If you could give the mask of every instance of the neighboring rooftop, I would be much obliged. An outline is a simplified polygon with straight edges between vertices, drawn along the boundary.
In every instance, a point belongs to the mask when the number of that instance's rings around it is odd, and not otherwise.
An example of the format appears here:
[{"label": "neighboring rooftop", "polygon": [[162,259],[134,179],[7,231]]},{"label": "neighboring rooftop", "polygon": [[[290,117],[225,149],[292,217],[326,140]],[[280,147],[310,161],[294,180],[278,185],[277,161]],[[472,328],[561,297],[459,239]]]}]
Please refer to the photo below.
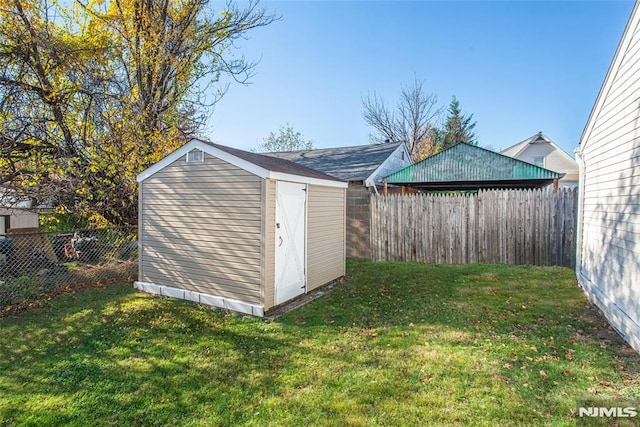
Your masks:
[{"label": "neighboring rooftop", "polygon": [[345,181],[363,181],[370,177],[376,170],[398,147],[402,143],[384,143],[376,144],[331,148],[267,153],[264,155],[288,160],[324,173]]},{"label": "neighboring rooftop", "polygon": [[516,157],[521,152],[530,144],[542,144],[540,143],[552,144],[556,148],[560,150],[564,153],[564,151],[558,147],[546,136],[542,132],[538,132],[538,133],[530,137],[507,148],[501,151],[501,154],[511,157]]},{"label": "neighboring rooftop", "polygon": [[279,158],[262,154],[254,153],[222,145],[203,140],[197,139],[201,142],[226,152],[241,159],[245,160],[270,171],[285,173],[313,178],[337,181],[343,181],[339,177],[335,177],[309,167],[301,163],[294,162],[284,158]]},{"label": "neighboring rooftop", "polygon": [[547,185],[556,179],[560,179],[563,175],[480,147],[461,142],[421,161],[388,176],[384,179],[390,184],[405,185],[430,190],[463,190],[485,188],[535,188]]},{"label": "neighboring rooftop", "polygon": [[17,208],[28,209],[33,207],[32,200],[27,197],[20,197],[12,185],[2,184],[0,186],[0,207],[7,208]]}]

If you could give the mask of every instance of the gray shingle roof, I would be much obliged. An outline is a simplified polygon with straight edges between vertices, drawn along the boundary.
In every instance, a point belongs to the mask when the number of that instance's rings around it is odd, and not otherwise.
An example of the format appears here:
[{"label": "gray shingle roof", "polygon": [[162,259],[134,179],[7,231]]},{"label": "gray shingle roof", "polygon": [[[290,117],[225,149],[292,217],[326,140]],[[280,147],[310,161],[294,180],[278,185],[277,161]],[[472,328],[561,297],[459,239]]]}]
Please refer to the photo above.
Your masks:
[{"label": "gray shingle roof", "polygon": [[282,152],[264,153],[265,155],[288,160],[319,171],[345,181],[363,181],[373,174],[378,167],[397,149],[400,143],[376,144],[331,148]]},{"label": "gray shingle roof", "polygon": [[278,158],[261,154],[249,152],[242,150],[198,139],[199,141],[226,152],[270,171],[327,180],[338,181],[342,181],[340,178],[328,175],[299,163],[295,163],[286,159]]}]

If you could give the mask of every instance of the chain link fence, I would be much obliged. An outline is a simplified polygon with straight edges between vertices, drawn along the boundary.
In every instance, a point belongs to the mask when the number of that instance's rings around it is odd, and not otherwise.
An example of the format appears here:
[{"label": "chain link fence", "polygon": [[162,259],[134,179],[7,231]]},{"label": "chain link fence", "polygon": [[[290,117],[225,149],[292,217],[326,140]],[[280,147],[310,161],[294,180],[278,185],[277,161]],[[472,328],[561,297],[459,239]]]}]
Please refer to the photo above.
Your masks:
[{"label": "chain link fence", "polygon": [[54,294],[93,285],[134,280],[137,276],[138,259],[137,232],[135,227],[125,228],[86,229],[63,232],[9,232],[0,238],[0,316],[24,307],[32,305],[42,299]]}]

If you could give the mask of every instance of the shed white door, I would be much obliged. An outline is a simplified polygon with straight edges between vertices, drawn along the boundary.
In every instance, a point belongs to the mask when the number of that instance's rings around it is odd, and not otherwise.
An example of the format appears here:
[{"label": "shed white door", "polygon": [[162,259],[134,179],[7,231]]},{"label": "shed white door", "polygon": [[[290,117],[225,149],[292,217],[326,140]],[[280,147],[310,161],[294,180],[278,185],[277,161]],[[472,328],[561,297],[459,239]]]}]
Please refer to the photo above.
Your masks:
[{"label": "shed white door", "polygon": [[282,303],[303,293],[306,285],[305,258],[305,243],[306,189],[305,184],[282,182],[278,181],[276,192],[275,280],[275,294],[276,304]]}]

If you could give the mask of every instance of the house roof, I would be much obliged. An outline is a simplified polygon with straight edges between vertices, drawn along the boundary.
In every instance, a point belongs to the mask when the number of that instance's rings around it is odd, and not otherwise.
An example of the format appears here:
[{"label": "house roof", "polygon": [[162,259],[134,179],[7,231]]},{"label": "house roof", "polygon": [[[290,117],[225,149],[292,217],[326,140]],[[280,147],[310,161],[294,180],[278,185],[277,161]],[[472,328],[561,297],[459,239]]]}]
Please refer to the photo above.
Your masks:
[{"label": "house roof", "polygon": [[630,45],[634,39],[633,35],[640,23],[640,2],[636,2],[634,6],[624,31],[604,80],[594,104],[592,108],[580,139],[580,145],[579,150],[584,150],[586,145],[591,141],[590,135],[594,128],[595,122],[602,110],[604,103],[612,88],[612,86],[622,65]]},{"label": "house roof", "polygon": [[505,149],[501,151],[501,154],[511,157],[516,157],[523,152],[526,148],[532,144],[548,144],[554,148],[558,153],[575,164],[575,159],[561,148],[545,135],[541,132],[538,133],[524,140]]},{"label": "house roof", "polygon": [[191,141],[176,150],[157,163],[148,168],[137,176],[138,183],[143,181],[170,164],[184,156],[190,151],[197,149],[209,154],[263,178],[287,180],[305,183],[343,187],[348,185],[339,179],[302,165],[286,160],[246,151],[198,139],[192,139]]},{"label": "house roof", "polygon": [[265,153],[265,155],[288,160],[311,168],[345,181],[364,181],[368,179],[402,143],[384,143],[376,144],[320,149]]},{"label": "house roof", "polygon": [[[14,186],[5,184],[0,184],[0,208],[9,208],[26,209],[30,209],[34,207],[31,199],[23,196],[21,197],[16,190]],[[38,206],[38,208],[45,207],[43,206]]]},{"label": "house roof", "polygon": [[541,132],[538,133],[499,152],[504,155],[512,157],[516,157],[520,153],[530,144],[543,143],[551,143],[552,141],[548,138]]},{"label": "house roof", "polygon": [[230,154],[259,166],[270,171],[290,174],[334,181],[342,181],[342,180],[299,163],[294,162],[287,159],[270,156],[246,151],[206,141],[201,140],[201,142],[226,152]]},{"label": "house roof", "polygon": [[473,145],[461,142],[452,146],[413,165],[407,167],[385,178],[387,183],[399,185],[408,185],[428,189],[461,189],[538,187],[546,185],[556,179],[562,178],[562,174]]}]

